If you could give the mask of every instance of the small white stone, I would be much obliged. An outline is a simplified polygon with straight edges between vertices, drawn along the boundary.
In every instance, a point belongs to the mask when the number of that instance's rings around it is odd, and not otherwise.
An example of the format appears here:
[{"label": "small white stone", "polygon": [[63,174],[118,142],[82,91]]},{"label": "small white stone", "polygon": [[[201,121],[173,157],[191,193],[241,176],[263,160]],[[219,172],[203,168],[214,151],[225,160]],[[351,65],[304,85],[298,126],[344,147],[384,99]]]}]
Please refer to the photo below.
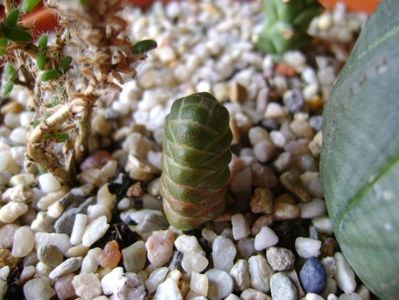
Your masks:
[{"label": "small white stone", "polygon": [[272,102],[267,105],[266,110],[264,116],[266,118],[278,119],[283,118],[288,114],[287,110],[279,104],[274,102]]},{"label": "small white stone", "polygon": [[89,300],[101,295],[102,291],[101,284],[99,279],[98,274],[94,274],[93,273],[89,274],[84,274],[76,275],[73,279],[72,284],[74,288],[76,293],[82,300],[85,299]]},{"label": "small white stone", "polygon": [[40,198],[37,204],[37,207],[42,210],[46,210],[50,207],[49,206],[58,201],[67,193],[67,190],[65,189],[61,189],[54,192],[52,192],[45,194],[41,197]]},{"label": "small white stone", "polygon": [[22,144],[26,144],[27,138],[27,132],[26,128],[22,127],[18,127],[18,128],[13,129],[9,137],[10,137],[10,140],[17,144],[24,145]]},{"label": "small white stone", "polygon": [[229,272],[233,266],[235,257],[237,253],[237,251],[232,241],[229,239],[222,236],[218,236],[214,241],[212,245],[212,256],[214,268],[221,270],[225,270],[225,271]]},{"label": "small white stone", "polygon": [[88,219],[87,215],[83,214],[76,214],[71,234],[70,241],[72,245],[77,245],[81,243],[82,242],[82,238],[84,234],[87,225]]},{"label": "small white stone", "polygon": [[270,281],[270,287],[271,291],[272,299],[277,300],[296,300],[297,298],[297,290],[294,284],[287,275],[282,272],[279,272],[272,275]]},{"label": "small white stone", "polygon": [[305,66],[306,62],[306,58],[302,52],[300,51],[289,51],[284,54],[283,59],[287,64],[291,66],[298,71],[301,71]]},{"label": "small white stone", "polygon": [[20,127],[20,119],[18,114],[9,112],[4,115],[3,120],[4,125],[8,127],[9,128],[18,128],[19,125]]},{"label": "small white stone", "polygon": [[10,151],[2,150],[4,151],[0,151],[0,172],[3,172],[7,170],[13,163],[13,159],[11,155]]},{"label": "small white stone", "polygon": [[279,240],[278,236],[275,234],[273,230],[266,226],[263,226],[260,231],[255,237],[255,241],[254,246],[256,251],[260,251],[268,248],[277,244]]},{"label": "small white stone", "polygon": [[61,185],[59,181],[50,173],[47,173],[40,175],[38,178],[39,185],[42,192],[46,194],[52,192],[59,190],[61,187]]},{"label": "small white stone", "polygon": [[153,298],[153,300],[183,300],[183,297],[177,285],[176,281],[171,278],[169,278],[159,285]]},{"label": "small white stone", "polygon": [[197,239],[195,236],[181,235],[174,241],[174,244],[177,250],[183,253],[190,253],[195,252],[200,254],[205,255],[205,253],[199,244]]},{"label": "small white stone", "polygon": [[35,195],[30,188],[25,186],[21,184],[9,188],[4,191],[1,197],[3,202],[8,202],[12,201],[19,202],[23,202],[28,203],[26,202],[31,202],[35,196]]},{"label": "small white stone", "polygon": [[108,182],[101,187],[99,189],[97,193],[97,203],[99,204],[103,204],[112,210],[112,209],[115,205],[116,201],[116,195],[110,193],[108,187]]},{"label": "small white stone", "polygon": [[284,147],[287,141],[286,137],[279,131],[271,131],[270,133],[270,137],[274,145],[281,148],[285,148]]},{"label": "small white stone", "polygon": [[252,146],[254,146],[259,143],[266,140],[270,140],[270,138],[268,132],[263,128],[258,126],[254,126],[256,127],[253,127],[249,130],[248,135],[249,140]]},{"label": "small white stone", "polygon": [[50,279],[54,280],[68,273],[70,273],[75,271],[81,267],[82,262],[83,258],[81,257],[73,257],[66,260],[59,265],[50,272],[49,277]]},{"label": "small white stone", "polygon": [[251,287],[258,290],[262,292],[268,292],[270,288],[269,283],[271,277],[273,273],[273,271],[269,265],[264,257],[260,255],[256,255],[250,257],[248,261],[251,281]]},{"label": "small white stone", "polygon": [[103,253],[102,249],[97,247],[97,248],[90,249],[87,254],[84,258],[82,262],[81,269],[81,274],[95,273],[97,270],[99,265],[98,258]]},{"label": "small white stone", "polygon": [[298,205],[300,209],[301,212],[300,217],[303,219],[314,218],[322,216],[324,214],[326,210],[325,203],[323,200],[319,199],[313,199],[312,201],[304,203],[299,203]]},{"label": "small white stone", "polygon": [[112,214],[110,208],[106,206],[107,205],[100,203],[99,203],[92,205],[88,206],[87,211],[87,216],[89,220],[93,220],[96,219],[101,216],[106,216],[108,222],[111,221]]},{"label": "small white stone", "polygon": [[330,220],[327,216],[322,216],[324,217],[314,218],[312,220],[312,225],[316,228],[318,232],[323,233],[329,235],[331,235],[333,231],[332,226],[332,224]]},{"label": "small white stone", "polygon": [[307,293],[306,296],[301,299],[302,300],[323,300],[325,299],[317,294],[313,293]]},{"label": "small white stone", "polygon": [[165,279],[169,271],[170,270],[166,267],[162,267],[157,269],[152,272],[145,282],[145,286],[149,293],[151,293],[155,292],[160,283],[162,283]]},{"label": "small white stone", "polygon": [[110,295],[114,293],[114,290],[117,282],[121,279],[124,272],[122,267],[116,267],[110,272],[105,275],[101,280],[101,284],[103,293],[106,295]]},{"label": "small white stone", "polygon": [[191,253],[185,253],[183,254],[183,258],[181,262],[181,266],[189,275],[191,272],[195,272],[199,273],[203,271],[208,265],[208,259],[204,256],[200,254],[195,252]]},{"label": "small white stone", "polygon": [[36,181],[34,174],[28,173],[20,173],[22,174],[18,174],[11,177],[9,183],[12,186],[22,185],[25,186],[32,186]]},{"label": "small white stone", "polygon": [[10,273],[10,268],[9,266],[5,266],[0,268],[0,280],[7,280],[8,277]]},{"label": "small white stone", "polygon": [[58,201],[52,204],[48,207],[47,212],[48,216],[54,219],[55,219],[59,218],[64,211],[64,207],[61,205],[60,201]]},{"label": "small white stone", "polygon": [[356,282],[355,275],[353,271],[347,261],[345,257],[339,252],[337,252],[334,256],[336,263],[336,271],[334,276],[337,282],[339,288],[343,291],[348,294],[354,292],[356,287]]},{"label": "small white stone", "polygon": [[[241,300],[241,298],[233,294],[229,294],[224,300]],[[256,300],[258,300],[257,298]]]},{"label": "small white stone", "polygon": [[20,113],[20,120],[21,126],[26,127],[30,126],[32,121],[34,120],[35,114],[34,112],[26,111]]},{"label": "small white stone", "polygon": [[270,300],[270,297],[267,295],[261,292],[251,288],[249,288],[245,290],[240,294],[240,299],[245,300]]},{"label": "small white stone", "polygon": [[158,56],[161,62],[165,64],[169,63],[174,60],[176,59],[176,54],[173,48],[172,48],[168,46],[164,46],[159,48],[158,47],[157,52]]},{"label": "small white stone", "polygon": [[40,249],[42,246],[47,245],[53,245],[58,247],[65,256],[66,253],[71,247],[72,246],[69,240],[69,236],[66,234],[55,233],[37,232],[35,235],[35,244],[36,250]]},{"label": "small white stone", "polygon": [[245,238],[250,234],[250,230],[248,225],[243,215],[241,214],[235,214],[231,216],[231,217],[233,236],[235,240],[239,240]]},{"label": "small white stone", "polygon": [[127,272],[132,272],[136,273],[143,269],[145,265],[147,257],[147,253],[146,249],[145,244],[142,240],[136,242],[128,247],[122,249],[123,264]]},{"label": "small white stone", "polygon": [[33,221],[32,220],[31,226],[30,226],[33,231],[38,232],[49,232],[53,230],[53,225],[54,219],[48,216],[47,212],[41,211],[40,210]]},{"label": "small white stone", "polygon": [[219,300],[224,299],[228,295],[233,292],[234,282],[231,276],[227,272],[220,270],[216,269],[212,269],[207,271],[205,275],[207,276],[209,281],[208,284],[209,285],[208,292],[208,298],[212,300]]},{"label": "small white stone", "polygon": [[295,241],[295,246],[297,254],[301,257],[306,258],[314,257],[318,257],[320,253],[321,243],[321,241],[309,238],[298,237]]},{"label": "small white stone", "polygon": [[29,206],[24,203],[20,202],[10,202],[0,208],[0,221],[4,223],[11,223],[27,212],[29,208],[27,207]]},{"label": "small white stone", "polygon": [[191,275],[190,286],[190,290],[191,290],[197,294],[206,297],[208,293],[208,286],[209,288],[208,278],[206,275],[193,272]]},{"label": "small white stone", "polygon": [[249,265],[247,261],[243,259],[239,259],[234,265],[232,269],[230,270],[230,274],[233,278],[235,283],[235,286],[236,290],[242,291],[250,287],[251,282],[250,277],[249,269]]},{"label": "small white stone", "polygon": [[101,216],[89,223],[84,234],[82,238],[82,245],[85,247],[89,247],[102,237],[106,232],[110,226],[107,222],[107,217],[105,216]]},{"label": "small white stone", "polygon": [[13,242],[12,255],[15,257],[24,257],[26,256],[33,250],[35,241],[33,233],[29,227],[30,226],[22,226],[17,229],[14,235]]},{"label": "small white stone", "polygon": [[208,228],[203,228],[201,232],[202,233],[202,237],[209,243],[212,244],[215,239],[216,239],[217,235],[214,231]]},{"label": "small white stone", "polygon": [[128,198],[124,198],[122,199],[118,202],[117,207],[119,211],[124,211],[130,209],[132,207],[131,204],[131,200]]},{"label": "small white stone", "polygon": [[258,161],[263,163],[268,161],[273,158],[274,152],[275,152],[275,148],[273,142],[269,140],[265,140],[260,142],[255,145],[253,149],[254,155],[255,157]]},{"label": "small white stone", "polygon": [[28,281],[23,287],[24,295],[26,299],[27,300],[46,300],[50,299],[56,294],[54,289],[50,287],[50,281],[48,278],[44,277],[39,277]]}]

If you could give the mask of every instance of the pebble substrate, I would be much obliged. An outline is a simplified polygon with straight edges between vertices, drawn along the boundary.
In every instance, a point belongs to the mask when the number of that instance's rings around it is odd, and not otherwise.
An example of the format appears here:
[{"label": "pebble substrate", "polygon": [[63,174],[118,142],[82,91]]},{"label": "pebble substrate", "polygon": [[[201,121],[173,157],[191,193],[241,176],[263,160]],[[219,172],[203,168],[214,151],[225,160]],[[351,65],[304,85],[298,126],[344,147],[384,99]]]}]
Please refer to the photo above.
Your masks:
[{"label": "pebble substrate", "polygon": [[[0,231],[0,298],[9,299],[147,299],[162,300],[248,299],[370,300],[370,292],[359,281],[338,248],[325,207],[319,173],[319,159],[322,140],[322,108],[331,91],[336,76],[345,61],[356,36],[365,20],[365,16],[347,13],[341,4],[332,12],[325,12],[312,22],[309,31],[315,38],[314,44],[306,50],[287,52],[277,64],[271,56],[257,52],[252,43],[262,29],[263,16],[258,2],[242,2],[230,0],[172,2],[165,6],[158,2],[146,13],[130,8],[122,14],[131,22],[129,34],[136,40],[149,37],[157,40],[159,46],[140,67],[137,77],[125,85],[119,97],[112,102],[99,102],[92,123],[91,154],[80,166],[79,185],[71,189],[61,185],[51,174],[41,172],[33,165],[25,162],[26,139],[34,113],[25,110],[30,94],[25,90],[15,88],[10,101],[0,107],[3,121],[0,127],[0,182],[1,186]],[[230,185],[231,201],[226,212],[216,220],[207,223],[197,230],[184,233],[169,226],[162,212],[159,182],[163,121],[174,99],[199,91],[209,91],[229,109],[234,138]]]}]

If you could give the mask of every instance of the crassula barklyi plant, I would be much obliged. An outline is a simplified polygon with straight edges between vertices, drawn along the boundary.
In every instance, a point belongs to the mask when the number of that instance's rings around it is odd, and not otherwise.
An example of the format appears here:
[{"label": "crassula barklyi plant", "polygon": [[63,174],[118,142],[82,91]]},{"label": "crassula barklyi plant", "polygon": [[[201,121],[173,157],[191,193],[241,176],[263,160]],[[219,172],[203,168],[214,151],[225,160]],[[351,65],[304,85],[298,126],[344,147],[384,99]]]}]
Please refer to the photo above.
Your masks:
[{"label": "crassula barklyi plant", "polygon": [[267,53],[278,54],[284,53],[285,51],[302,48],[309,41],[309,37],[307,34],[307,29],[312,19],[321,12],[321,7],[317,0],[262,0],[262,5],[265,15],[265,19],[264,30],[260,36],[257,45],[260,50]]},{"label": "crassula barklyi plant", "polygon": [[395,0],[385,0],[367,22],[344,68],[339,76],[332,94],[325,109],[323,119],[323,149],[321,157],[321,172],[327,207],[337,240],[345,256],[357,274],[372,292],[382,299],[398,299],[399,291],[399,160],[399,46],[399,2]]},{"label": "crassula barklyi plant", "polygon": [[228,166],[231,159],[230,144],[232,140],[232,135],[229,125],[229,114],[226,108],[210,94],[204,92],[177,99],[173,104],[170,112],[165,121],[165,132],[163,144],[162,172],[162,194],[164,199],[163,204],[165,213],[169,222],[176,227],[183,230],[193,229],[201,224],[214,218],[222,213],[226,205],[227,199],[227,183],[230,174]]},{"label": "crassula barklyi plant", "polygon": [[[98,99],[109,99],[120,91],[123,83],[132,78],[136,73],[135,66],[146,57],[146,52],[157,46],[154,40],[144,40],[134,44],[126,36],[127,22],[118,15],[124,6],[124,0],[73,0],[69,1],[57,0],[50,0],[45,3],[58,11],[62,30],[56,34],[55,40],[50,43],[47,35],[43,35],[35,42],[29,30],[19,25],[19,7],[13,7],[14,1],[5,1],[6,17],[0,25],[0,51],[6,61],[2,90],[6,97],[16,84],[24,86],[31,92],[30,107],[38,114],[32,125],[32,131],[28,138],[27,146],[28,160],[40,164],[43,168],[52,173],[63,183],[69,185],[73,184],[75,165],[85,157],[87,150],[93,109]],[[32,10],[41,1],[25,0],[21,5],[25,11]]]}]

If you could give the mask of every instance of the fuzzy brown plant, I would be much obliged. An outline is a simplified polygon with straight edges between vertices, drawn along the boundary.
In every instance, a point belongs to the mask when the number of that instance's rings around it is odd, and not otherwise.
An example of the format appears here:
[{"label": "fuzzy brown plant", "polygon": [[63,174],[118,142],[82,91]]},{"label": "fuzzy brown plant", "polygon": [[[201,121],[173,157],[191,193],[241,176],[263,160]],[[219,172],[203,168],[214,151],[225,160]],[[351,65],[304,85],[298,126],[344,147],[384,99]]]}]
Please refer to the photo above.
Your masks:
[{"label": "fuzzy brown plant", "polygon": [[[135,75],[137,64],[146,57],[145,52],[132,51],[133,44],[127,37],[126,30],[127,22],[119,15],[124,6],[124,0],[98,0],[94,1],[48,0],[46,5],[57,10],[59,15],[61,28],[57,34],[54,42],[46,48],[47,69],[54,70],[57,76],[52,80],[43,80],[42,72],[37,67],[37,61],[40,54],[40,48],[34,43],[12,43],[8,46],[6,59],[18,67],[19,75],[15,82],[26,87],[32,91],[32,99],[31,104],[38,114],[38,121],[28,138],[27,153],[31,161],[38,163],[44,168],[55,175],[61,182],[67,185],[72,185],[74,181],[75,166],[84,158],[87,152],[91,119],[95,105],[100,98],[106,98],[111,94],[119,92],[123,83]],[[71,59],[68,71],[56,71],[66,58]]]}]

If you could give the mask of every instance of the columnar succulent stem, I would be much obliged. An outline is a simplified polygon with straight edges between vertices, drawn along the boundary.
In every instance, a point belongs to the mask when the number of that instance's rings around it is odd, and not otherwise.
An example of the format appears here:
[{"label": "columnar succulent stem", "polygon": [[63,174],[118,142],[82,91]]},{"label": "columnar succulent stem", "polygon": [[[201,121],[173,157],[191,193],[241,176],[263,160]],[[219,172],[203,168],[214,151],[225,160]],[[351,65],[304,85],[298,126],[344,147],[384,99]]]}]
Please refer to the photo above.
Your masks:
[{"label": "columnar succulent stem", "polygon": [[228,165],[231,159],[230,143],[232,139],[232,135],[229,125],[229,114],[226,108],[221,104],[209,93],[197,93],[175,101],[170,112],[165,121],[165,132],[163,145],[164,149],[162,163],[162,194],[164,198],[163,205],[168,221],[177,228],[185,230],[193,229],[201,224],[214,218],[221,214],[225,208],[227,197],[227,182],[230,176]]},{"label": "columnar succulent stem", "polygon": [[259,39],[257,45],[260,50],[269,53],[281,54],[289,50],[301,48],[303,46],[308,42],[309,38],[306,32],[310,22],[315,16],[319,14],[321,8],[317,0],[262,0],[262,4],[265,12],[265,17],[266,17],[264,30]]}]

